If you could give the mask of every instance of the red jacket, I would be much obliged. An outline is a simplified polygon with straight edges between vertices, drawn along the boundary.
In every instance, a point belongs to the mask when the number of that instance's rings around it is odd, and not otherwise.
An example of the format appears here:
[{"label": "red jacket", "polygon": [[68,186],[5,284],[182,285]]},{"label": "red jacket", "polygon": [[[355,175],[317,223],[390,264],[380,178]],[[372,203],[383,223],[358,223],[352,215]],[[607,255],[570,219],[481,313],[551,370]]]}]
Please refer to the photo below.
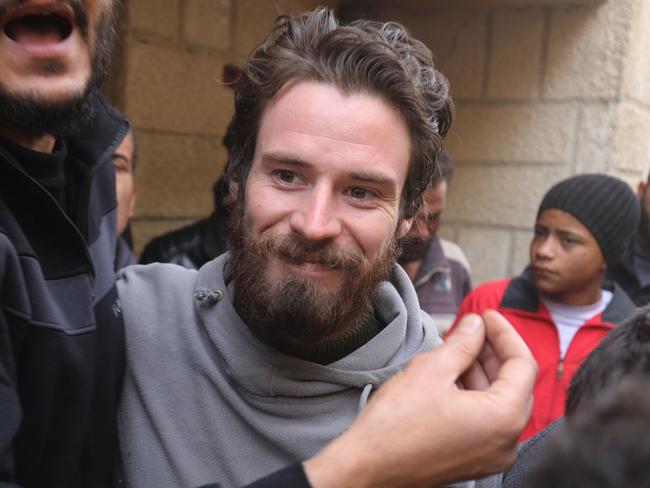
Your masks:
[{"label": "red jacket", "polygon": [[486,283],[474,289],[463,301],[452,329],[464,314],[472,312],[480,314],[487,309],[497,310],[511,323],[525,341],[538,363],[539,373],[534,390],[534,403],[532,415],[520,440],[525,440],[541,431],[549,424],[564,414],[567,391],[572,377],[582,362],[616,324],[634,313],[635,306],[622,289],[612,283],[607,283],[603,286],[613,292],[612,299],[604,311],[583,324],[575,335],[566,352],[564,359],[560,359],[559,338],[556,327],[547,309],[539,299],[537,290],[527,272],[515,278],[499,280]]}]

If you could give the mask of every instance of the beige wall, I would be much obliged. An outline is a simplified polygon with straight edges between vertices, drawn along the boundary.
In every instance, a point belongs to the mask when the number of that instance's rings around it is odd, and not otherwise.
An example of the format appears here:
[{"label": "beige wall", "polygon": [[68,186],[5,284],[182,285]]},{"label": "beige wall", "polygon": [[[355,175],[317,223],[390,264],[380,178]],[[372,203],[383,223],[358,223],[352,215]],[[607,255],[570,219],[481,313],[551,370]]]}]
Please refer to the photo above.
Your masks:
[{"label": "beige wall", "polygon": [[110,84],[106,90],[111,100],[132,122],[136,130],[141,157],[137,170],[138,200],[133,227],[137,253],[154,236],[208,215],[212,208],[211,186],[221,171],[226,156],[220,142],[232,113],[232,91],[220,84],[223,63],[240,63],[269,30],[278,13],[307,10],[323,4],[336,8],[338,0],[127,0],[121,25],[120,44]]},{"label": "beige wall", "polygon": [[408,9],[389,2],[361,5],[357,2],[349,8],[349,15],[355,16],[365,11],[370,17],[399,20],[432,49],[442,71],[449,77],[457,106],[456,120],[445,143],[457,163],[456,177],[452,185],[444,235],[456,240],[464,249],[472,266],[475,283],[521,272],[528,259],[528,246],[537,206],[550,185],[568,175],[588,171],[605,172],[623,177],[633,185],[645,175],[650,162],[650,0],[610,0],[602,4],[514,8],[425,9],[426,2],[419,8]]}]

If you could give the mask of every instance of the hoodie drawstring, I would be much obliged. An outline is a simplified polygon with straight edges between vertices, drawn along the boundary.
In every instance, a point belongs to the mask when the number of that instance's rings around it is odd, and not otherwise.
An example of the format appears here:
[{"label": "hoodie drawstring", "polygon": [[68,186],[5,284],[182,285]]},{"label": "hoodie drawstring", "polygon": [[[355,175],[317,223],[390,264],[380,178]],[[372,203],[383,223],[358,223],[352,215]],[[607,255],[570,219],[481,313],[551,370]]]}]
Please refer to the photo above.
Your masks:
[{"label": "hoodie drawstring", "polygon": [[374,385],[371,383],[369,383],[364,386],[359,401],[359,405],[358,412],[360,413],[366,405],[368,401],[369,396]]}]

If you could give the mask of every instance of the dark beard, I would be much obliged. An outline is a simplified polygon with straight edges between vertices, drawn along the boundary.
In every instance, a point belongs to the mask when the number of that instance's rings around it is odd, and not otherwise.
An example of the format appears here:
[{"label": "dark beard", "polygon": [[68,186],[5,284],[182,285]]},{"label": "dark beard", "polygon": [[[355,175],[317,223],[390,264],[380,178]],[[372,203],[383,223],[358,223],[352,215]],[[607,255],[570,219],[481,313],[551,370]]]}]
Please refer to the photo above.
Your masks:
[{"label": "dark beard", "polygon": [[646,209],[641,201],[640,208],[641,211],[640,216],[639,235],[641,240],[646,243],[650,243],[650,213]]},{"label": "dark beard", "polygon": [[[289,354],[301,346],[312,346],[337,336],[355,325],[362,314],[371,310],[378,283],[386,279],[395,260],[395,240],[391,240],[373,264],[359,251],[336,248],[329,241],[307,242],[296,234],[281,236],[263,235],[255,238],[245,231],[240,208],[238,204],[234,210],[233,220],[232,251],[230,263],[235,286],[234,305],[239,315],[256,337],[275,348]],[[305,253],[317,254],[316,262],[340,271],[344,276],[344,282],[335,291],[323,291],[319,286],[316,279],[298,276],[288,278],[281,283],[273,283],[267,275],[270,257],[278,258],[281,262],[300,263]]]},{"label": "dark beard", "polygon": [[413,239],[408,237],[408,235],[400,241],[400,248],[401,250],[398,256],[398,263],[403,264],[424,259],[425,256],[429,249],[434,238],[433,234],[428,240]]},{"label": "dark beard", "polygon": [[[0,85],[0,126],[8,129],[12,132],[40,136],[47,134],[57,137],[65,137],[78,133],[94,116],[93,101],[98,89],[109,72],[111,56],[116,36],[115,26],[118,8],[114,5],[99,18],[96,44],[91,56],[91,77],[84,91],[60,102],[46,102],[38,99],[38,95],[17,95],[9,93]],[[82,37],[88,42],[88,20],[84,7],[79,0],[66,1],[73,7]],[[42,65],[43,72],[54,76],[63,68],[57,63],[47,62]]]}]

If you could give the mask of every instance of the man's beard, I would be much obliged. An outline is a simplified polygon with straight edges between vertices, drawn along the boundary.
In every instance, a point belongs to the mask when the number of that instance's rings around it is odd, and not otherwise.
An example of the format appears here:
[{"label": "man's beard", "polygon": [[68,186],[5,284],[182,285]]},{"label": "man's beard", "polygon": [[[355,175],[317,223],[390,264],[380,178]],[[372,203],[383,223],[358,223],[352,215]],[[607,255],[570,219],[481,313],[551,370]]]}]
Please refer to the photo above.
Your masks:
[{"label": "man's beard", "polygon": [[409,238],[408,235],[400,241],[400,251],[398,255],[398,263],[403,264],[424,259],[425,256],[430,247],[435,236],[431,235],[429,239],[425,240]]},{"label": "man's beard", "polygon": [[[308,242],[296,234],[277,236],[266,234],[253,236],[245,230],[241,217],[240,205],[235,206],[233,218],[232,252],[230,262],[235,288],[235,307],[240,316],[257,338],[281,351],[289,352],[301,347],[313,346],[333,338],[355,326],[361,315],[371,310],[378,284],[388,276],[395,259],[395,238],[389,240],[372,264],[361,251],[337,248],[330,241]],[[343,280],[335,290],[323,290],[324,286],[318,284],[318,279],[296,275],[287,277],[281,282],[276,282],[268,275],[270,258],[275,258],[281,263],[301,264],[306,253],[319,264],[328,267],[343,275]]]},{"label": "man's beard", "polygon": [[641,201],[640,208],[641,212],[640,217],[639,235],[642,241],[650,245],[650,213],[646,209]]},{"label": "man's beard", "polygon": [[[54,102],[40,100],[38,93],[17,95],[10,93],[0,84],[0,126],[15,132],[37,136],[48,134],[59,137],[64,137],[78,133],[94,116],[93,101],[98,89],[109,72],[112,52],[116,37],[116,25],[117,9],[116,2],[104,12],[98,22],[96,42],[91,57],[91,77],[82,93],[72,95],[68,99]],[[75,12],[78,27],[83,38],[89,43],[88,24],[88,17],[80,0],[67,0]],[[63,68],[55,62],[43,64],[42,69],[53,77]],[[9,8],[3,4],[2,9]]]}]

